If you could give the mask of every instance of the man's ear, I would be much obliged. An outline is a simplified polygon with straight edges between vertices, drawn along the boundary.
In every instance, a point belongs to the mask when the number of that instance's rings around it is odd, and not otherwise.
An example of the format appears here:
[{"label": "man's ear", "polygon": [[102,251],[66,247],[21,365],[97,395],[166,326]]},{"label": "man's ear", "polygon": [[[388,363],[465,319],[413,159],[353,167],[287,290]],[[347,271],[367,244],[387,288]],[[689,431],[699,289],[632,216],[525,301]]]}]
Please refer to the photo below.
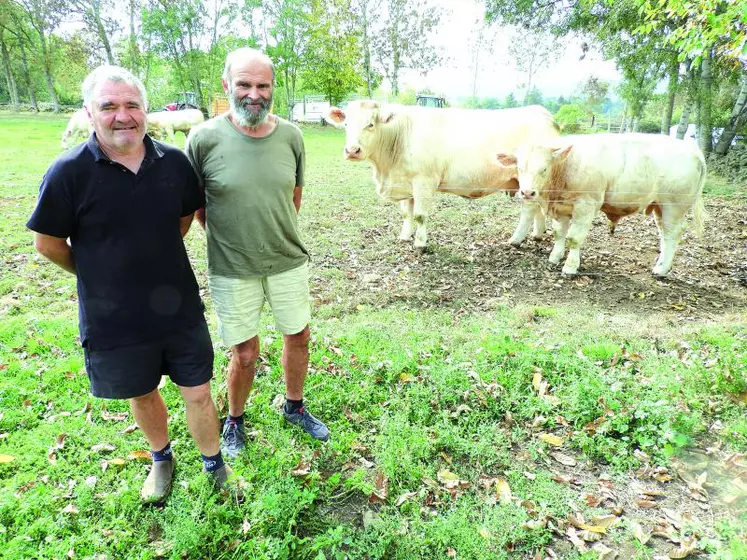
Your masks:
[{"label": "man's ear", "polygon": [[336,127],[341,127],[344,123],[346,119],[345,113],[342,109],[333,106],[329,108],[328,112],[324,116],[325,121],[332,125]]}]

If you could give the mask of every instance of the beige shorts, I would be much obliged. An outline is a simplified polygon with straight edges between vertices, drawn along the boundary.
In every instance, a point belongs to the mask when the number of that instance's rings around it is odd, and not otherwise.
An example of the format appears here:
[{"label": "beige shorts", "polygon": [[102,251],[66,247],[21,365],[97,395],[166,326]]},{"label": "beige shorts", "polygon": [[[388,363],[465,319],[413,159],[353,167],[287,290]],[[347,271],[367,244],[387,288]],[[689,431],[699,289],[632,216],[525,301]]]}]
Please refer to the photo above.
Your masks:
[{"label": "beige shorts", "polygon": [[270,304],[278,330],[285,335],[300,333],[309,324],[310,318],[308,264],[303,265],[288,271],[265,277],[241,278],[233,278],[221,276],[209,276],[209,288],[218,319],[218,330],[225,346],[233,346],[251,339],[258,334],[261,313],[265,300]]}]

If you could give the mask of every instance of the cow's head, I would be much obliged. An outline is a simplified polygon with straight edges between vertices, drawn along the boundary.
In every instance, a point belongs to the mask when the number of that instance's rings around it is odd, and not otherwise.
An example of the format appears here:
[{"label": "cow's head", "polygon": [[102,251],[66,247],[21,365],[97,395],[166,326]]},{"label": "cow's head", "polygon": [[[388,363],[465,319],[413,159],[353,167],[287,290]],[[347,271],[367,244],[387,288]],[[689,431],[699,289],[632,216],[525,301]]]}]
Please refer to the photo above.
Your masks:
[{"label": "cow's head", "polygon": [[395,114],[390,108],[382,107],[378,102],[369,100],[350,102],[346,110],[331,106],[324,120],[337,127],[346,129],[346,144],[344,150],[344,158],[352,160],[366,160],[375,152],[384,132],[383,127],[388,124],[395,118]]},{"label": "cow's head", "polygon": [[519,183],[519,195],[522,199],[530,201],[537,199],[541,192],[545,191],[551,181],[554,166],[564,161],[572,149],[572,145],[557,148],[546,145],[537,144],[520,146],[515,155],[501,153],[497,155],[498,166],[507,167],[513,167],[516,171]]}]

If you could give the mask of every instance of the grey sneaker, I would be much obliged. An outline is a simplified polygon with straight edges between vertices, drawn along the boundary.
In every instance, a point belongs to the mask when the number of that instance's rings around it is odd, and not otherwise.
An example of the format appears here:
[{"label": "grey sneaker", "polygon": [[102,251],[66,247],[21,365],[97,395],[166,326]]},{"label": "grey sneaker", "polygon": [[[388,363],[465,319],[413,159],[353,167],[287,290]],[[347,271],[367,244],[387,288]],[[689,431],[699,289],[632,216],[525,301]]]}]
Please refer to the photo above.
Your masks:
[{"label": "grey sneaker", "polygon": [[[234,473],[230,466],[225,464],[215,471],[208,473],[212,480],[215,490],[220,493],[234,497],[239,502],[243,502],[244,497],[239,479]],[[204,467],[202,472],[205,472]]]},{"label": "grey sneaker", "polygon": [[159,504],[163,503],[169,494],[171,489],[174,469],[174,460],[158,461],[154,462],[141,490],[141,497],[143,501],[148,504]]},{"label": "grey sneaker", "polygon": [[314,438],[321,441],[326,441],[330,438],[330,433],[326,425],[315,417],[302,406],[297,412],[289,413],[283,407],[283,413],[286,421],[300,426],[305,431]]},{"label": "grey sneaker", "polygon": [[245,447],[245,440],[246,438],[243,423],[239,424],[226,420],[223,428],[221,450],[223,454],[229,458],[234,459],[242,452]]}]

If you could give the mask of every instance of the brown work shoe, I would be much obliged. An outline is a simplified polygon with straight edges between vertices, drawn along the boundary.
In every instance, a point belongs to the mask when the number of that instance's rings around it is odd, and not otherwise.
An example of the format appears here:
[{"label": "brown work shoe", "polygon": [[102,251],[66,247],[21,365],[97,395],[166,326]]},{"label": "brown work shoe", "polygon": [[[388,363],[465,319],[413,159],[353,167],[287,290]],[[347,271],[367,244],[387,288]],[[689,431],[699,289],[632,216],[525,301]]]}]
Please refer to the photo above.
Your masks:
[{"label": "brown work shoe", "polygon": [[151,469],[144,483],[141,493],[142,500],[146,503],[151,504],[160,504],[166,499],[169,494],[171,489],[174,469],[174,459],[170,460],[158,461],[152,463]]}]

